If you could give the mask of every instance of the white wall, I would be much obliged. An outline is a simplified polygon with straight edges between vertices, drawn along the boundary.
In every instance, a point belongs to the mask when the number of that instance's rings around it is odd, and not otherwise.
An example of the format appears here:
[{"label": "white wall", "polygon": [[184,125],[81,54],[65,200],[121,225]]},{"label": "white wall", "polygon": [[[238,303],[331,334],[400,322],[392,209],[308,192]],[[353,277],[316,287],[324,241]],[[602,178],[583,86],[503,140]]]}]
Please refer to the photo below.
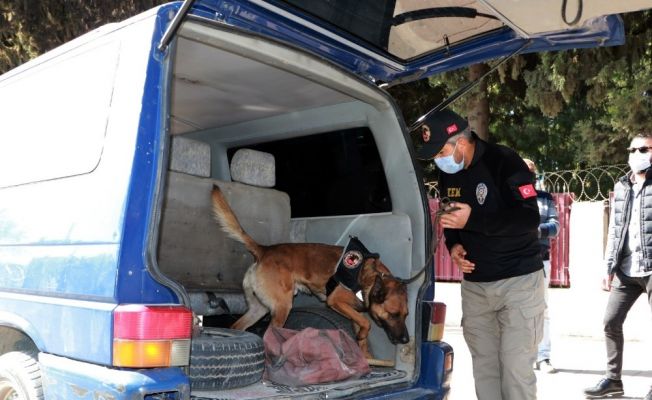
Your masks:
[{"label": "white wall", "polygon": [[[609,294],[601,290],[601,281],[605,271],[602,260],[603,256],[603,240],[607,222],[604,218],[604,206],[601,202],[577,202],[572,205],[570,224],[569,267],[571,288],[565,289],[551,289],[559,301],[551,302],[552,331],[565,335],[595,337],[597,332],[602,332],[602,321]],[[649,339],[649,333],[652,329],[652,319],[647,297],[644,293],[631,309],[624,326],[625,340],[640,340]]]}]

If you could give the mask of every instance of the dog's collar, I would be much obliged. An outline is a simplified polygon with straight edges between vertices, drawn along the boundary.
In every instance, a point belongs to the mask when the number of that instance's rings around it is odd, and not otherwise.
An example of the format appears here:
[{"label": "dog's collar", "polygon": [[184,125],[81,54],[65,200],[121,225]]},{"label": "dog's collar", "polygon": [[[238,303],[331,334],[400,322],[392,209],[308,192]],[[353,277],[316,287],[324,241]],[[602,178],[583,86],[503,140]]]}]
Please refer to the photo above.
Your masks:
[{"label": "dog's collar", "polygon": [[362,289],[359,282],[359,276],[366,259],[371,258],[379,258],[378,253],[371,253],[362,243],[357,237],[351,236],[347,245],[344,249],[342,255],[339,260],[335,272],[328,281],[326,287],[327,296],[331,294],[335,289],[339,285],[355,293]]}]

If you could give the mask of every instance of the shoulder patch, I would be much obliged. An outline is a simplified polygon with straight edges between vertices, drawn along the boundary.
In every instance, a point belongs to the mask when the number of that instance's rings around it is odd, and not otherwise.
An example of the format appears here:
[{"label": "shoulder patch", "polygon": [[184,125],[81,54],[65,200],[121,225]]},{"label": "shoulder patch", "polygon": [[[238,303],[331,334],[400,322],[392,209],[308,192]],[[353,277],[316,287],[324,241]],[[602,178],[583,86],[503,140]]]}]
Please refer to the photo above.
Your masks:
[{"label": "shoulder patch", "polygon": [[523,199],[527,199],[532,197],[536,197],[537,194],[533,184],[526,184],[518,187],[518,189]]}]

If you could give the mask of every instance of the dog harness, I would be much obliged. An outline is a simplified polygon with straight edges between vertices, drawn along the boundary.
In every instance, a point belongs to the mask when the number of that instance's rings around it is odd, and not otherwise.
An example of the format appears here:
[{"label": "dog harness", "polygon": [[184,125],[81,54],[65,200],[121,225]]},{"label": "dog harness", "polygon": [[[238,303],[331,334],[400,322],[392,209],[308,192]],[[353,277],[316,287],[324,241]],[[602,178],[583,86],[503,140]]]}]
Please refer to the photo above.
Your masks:
[{"label": "dog harness", "polygon": [[359,283],[358,278],[361,270],[364,264],[364,260],[371,258],[377,259],[380,257],[378,253],[371,253],[368,250],[357,237],[350,236],[348,244],[344,249],[342,255],[339,260],[335,274],[329,280],[326,285],[326,293],[328,297],[335,289],[339,285],[355,293],[362,289]]}]

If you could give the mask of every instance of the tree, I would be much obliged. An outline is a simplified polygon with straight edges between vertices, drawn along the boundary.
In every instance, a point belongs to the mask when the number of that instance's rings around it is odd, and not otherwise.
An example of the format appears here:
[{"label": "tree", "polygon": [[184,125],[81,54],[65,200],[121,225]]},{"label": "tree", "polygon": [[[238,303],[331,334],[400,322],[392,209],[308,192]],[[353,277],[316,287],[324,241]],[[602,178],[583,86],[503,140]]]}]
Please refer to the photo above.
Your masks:
[{"label": "tree", "polygon": [[[479,81],[477,89],[472,95],[466,108],[469,124],[482,140],[487,140],[489,135],[489,128],[490,110],[488,98],[488,84],[486,80]],[[489,71],[488,65],[484,63],[480,63],[469,66],[469,73],[469,81],[473,82],[479,79],[483,75]]]},{"label": "tree", "polygon": [[652,12],[625,13],[626,42],[623,46],[540,54],[537,68],[523,73],[527,88],[525,98],[527,105],[539,109],[545,118],[571,120],[572,124],[568,128],[574,132],[570,138],[574,143],[575,152],[574,165],[594,165],[620,163],[626,160],[625,148],[629,140],[635,133],[645,130],[652,130],[652,105],[649,98],[642,95],[644,91],[652,87]]},{"label": "tree", "polygon": [[80,35],[107,23],[122,20],[137,13],[166,2],[165,0],[92,0],[88,1],[78,0],[26,0],[18,1],[0,0],[0,73],[3,73],[19,65]]}]

